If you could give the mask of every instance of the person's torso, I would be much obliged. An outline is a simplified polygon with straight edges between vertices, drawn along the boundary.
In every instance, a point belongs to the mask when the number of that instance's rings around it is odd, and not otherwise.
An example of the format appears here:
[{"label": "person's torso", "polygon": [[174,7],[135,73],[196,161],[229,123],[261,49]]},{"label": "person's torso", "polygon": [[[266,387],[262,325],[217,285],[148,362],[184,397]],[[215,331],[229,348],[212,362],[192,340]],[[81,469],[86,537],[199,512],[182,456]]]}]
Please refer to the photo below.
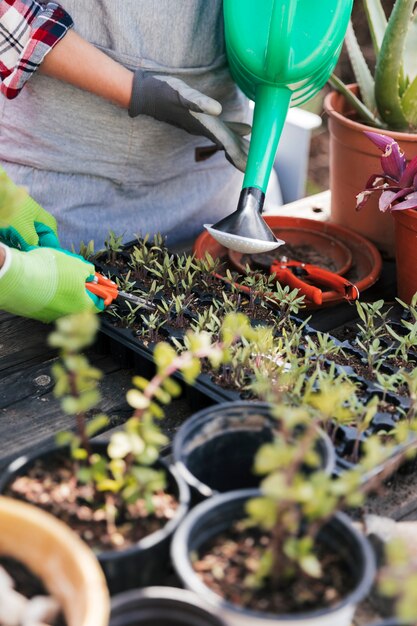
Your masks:
[{"label": "person's torso", "polygon": [[[191,136],[178,129],[144,116],[132,119],[118,106],[64,83],[36,73],[14,101],[0,101],[0,158],[38,168],[64,172],[83,173],[106,177],[121,183],[151,185],[195,168],[208,166],[194,163],[194,147],[208,143],[205,139]],[[224,43],[222,0],[61,0],[61,4],[73,18],[75,31],[131,70],[142,68],[164,74],[176,75],[204,93],[222,101],[225,119],[242,120],[246,115],[246,103],[232,81],[227,68]]]}]

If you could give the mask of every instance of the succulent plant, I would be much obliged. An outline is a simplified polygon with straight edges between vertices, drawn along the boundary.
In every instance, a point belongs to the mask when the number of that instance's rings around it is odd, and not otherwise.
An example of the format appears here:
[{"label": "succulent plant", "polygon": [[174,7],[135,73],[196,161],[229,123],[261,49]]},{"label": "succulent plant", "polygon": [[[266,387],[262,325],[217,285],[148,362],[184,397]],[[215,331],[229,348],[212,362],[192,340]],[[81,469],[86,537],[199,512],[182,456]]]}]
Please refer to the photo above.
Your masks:
[{"label": "succulent plant", "polygon": [[379,200],[379,208],[381,212],[392,211],[417,208],[417,156],[408,162],[398,143],[391,137],[372,132],[364,132],[367,136],[383,153],[381,159],[382,172],[373,174],[366,183],[365,190],[358,194],[356,208],[361,209],[373,193],[377,192],[381,194]]},{"label": "succulent plant", "polygon": [[380,0],[363,0],[363,5],[367,20],[376,58],[375,75],[372,75],[355,35],[352,23],[348,27],[345,43],[357,83],[359,87],[361,99],[355,96],[339,78],[333,75],[329,82],[337,91],[341,92],[356,110],[362,121],[369,125],[384,129],[413,132],[417,132],[417,57],[415,53],[415,43],[417,35],[417,13],[414,0],[396,0],[388,20],[387,19]]}]

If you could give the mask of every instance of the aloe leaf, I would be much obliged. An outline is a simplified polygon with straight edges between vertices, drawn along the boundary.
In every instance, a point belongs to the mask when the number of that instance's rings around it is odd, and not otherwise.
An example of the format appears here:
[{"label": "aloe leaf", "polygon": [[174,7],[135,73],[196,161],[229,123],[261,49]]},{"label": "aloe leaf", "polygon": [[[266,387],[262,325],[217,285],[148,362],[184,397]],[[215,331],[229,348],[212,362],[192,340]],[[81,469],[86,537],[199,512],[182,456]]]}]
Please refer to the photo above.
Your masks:
[{"label": "aloe leaf", "polygon": [[374,92],[374,80],[358,43],[351,21],[350,20],[345,38],[345,43],[356,80],[359,86],[363,102],[367,108],[372,111],[376,110],[376,106]]},{"label": "aloe leaf", "polygon": [[387,20],[382,6],[380,0],[363,0],[363,4],[366,15],[374,49],[376,57],[378,56],[380,50],[387,25]]},{"label": "aloe leaf", "polygon": [[414,130],[417,129],[417,76],[413,81],[408,87],[404,93],[402,97],[401,102],[402,109],[407,120],[410,130]]},{"label": "aloe leaf", "polygon": [[417,75],[417,56],[416,52],[417,32],[417,11],[415,11],[412,20],[410,21],[406,38],[403,59],[403,65],[405,73],[412,82]]},{"label": "aloe leaf", "polygon": [[375,96],[379,114],[389,127],[395,130],[402,130],[407,129],[408,123],[403,111],[399,90],[402,71],[404,44],[415,0],[396,0],[389,20],[381,47],[375,71]]},{"label": "aloe leaf", "polygon": [[344,96],[349,103],[353,106],[360,116],[362,121],[368,125],[384,129],[388,127],[367,108],[359,98],[353,94],[341,80],[334,74],[332,74],[328,81],[333,88]]}]

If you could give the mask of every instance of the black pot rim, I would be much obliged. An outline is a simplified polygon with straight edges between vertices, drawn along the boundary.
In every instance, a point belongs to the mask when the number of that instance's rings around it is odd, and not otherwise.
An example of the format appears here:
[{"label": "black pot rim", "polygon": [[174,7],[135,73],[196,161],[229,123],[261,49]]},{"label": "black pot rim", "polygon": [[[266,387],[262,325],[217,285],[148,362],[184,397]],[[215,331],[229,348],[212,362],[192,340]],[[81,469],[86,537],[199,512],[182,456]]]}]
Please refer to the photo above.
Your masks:
[{"label": "black pot rim", "polygon": [[[189,429],[195,425],[210,419],[214,415],[227,409],[244,409],[248,407],[255,410],[266,411],[270,411],[273,406],[271,403],[260,401],[250,401],[241,400],[237,401],[232,401],[222,402],[203,409],[195,413],[185,420],[174,436],[172,447],[173,460],[179,472],[186,482],[206,497],[215,496],[218,492],[199,480],[197,477],[192,474],[184,462],[184,456],[185,442]],[[329,437],[322,429],[318,429],[327,451],[328,456],[326,465],[322,470],[330,474],[335,471],[336,463],[336,455],[334,447]],[[275,419],[271,414],[271,422]]]},{"label": "black pot rim", "polygon": [[206,603],[196,594],[190,590],[177,587],[159,586],[152,586],[140,589],[134,589],[117,594],[111,598],[111,613],[126,605],[133,604],[137,601],[148,600],[158,602],[163,601],[174,602],[187,606],[189,605],[213,615],[218,620],[219,625],[224,623],[222,619],[213,612],[213,608]]},{"label": "black pot rim", "polygon": [[191,566],[187,550],[188,540],[189,535],[199,518],[215,507],[219,507],[224,503],[229,503],[236,500],[244,500],[261,495],[260,489],[244,489],[217,495],[197,505],[188,515],[176,531],[171,546],[171,557],[176,571],[186,586],[199,595],[201,594],[211,604],[220,609],[225,609],[237,615],[251,616],[255,619],[271,620],[271,622],[278,619],[296,623],[305,620],[322,617],[337,612],[350,604],[357,604],[367,593],[374,579],[376,570],[374,553],[369,543],[352,524],[348,516],[343,513],[336,513],[333,518],[340,522],[355,539],[364,554],[364,569],[361,579],[355,588],[340,602],[335,606],[306,613],[288,614],[277,614],[255,611],[243,608],[226,601],[204,584],[198,577]]},{"label": "black pot rim", "polygon": [[[138,551],[148,550],[172,534],[185,516],[189,508],[190,500],[190,491],[187,484],[173,465],[169,465],[164,459],[160,458],[158,460],[173,477],[178,489],[178,506],[176,511],[174,517],[170,520],[160,529],[143,538],[135,544],[122,550],[108,550],[96,553],[96,556],[100,562],[108,562],[119,559],[121,555],[126,556],[134,554]],[[21,455],[15,459],[5,468],[0,476],[0,492],[1,494],[16,474],[18,474],[20,469],[30,465],[37,460],[54,452],[69,450],[68,446],[62,446],[52,445],[37,453]],[[107,448],[109,442],[105,441],[92,441],[93,448]]]}]

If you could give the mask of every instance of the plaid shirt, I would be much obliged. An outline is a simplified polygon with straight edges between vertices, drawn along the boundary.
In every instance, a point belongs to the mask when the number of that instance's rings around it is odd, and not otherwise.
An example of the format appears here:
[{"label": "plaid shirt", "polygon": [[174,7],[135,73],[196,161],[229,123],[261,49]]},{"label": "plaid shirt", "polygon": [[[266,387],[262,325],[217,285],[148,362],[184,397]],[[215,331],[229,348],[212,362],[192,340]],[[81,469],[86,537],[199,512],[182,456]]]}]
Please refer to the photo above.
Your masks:
[{"label": "plaid shirt", "polygon": [[0,0],[0,92],[10,99],[16,97],[26,82],[42,62],[45,56],[52,48],[66,33],[73,24],[71,17],[57,3],[44,0]]}]

